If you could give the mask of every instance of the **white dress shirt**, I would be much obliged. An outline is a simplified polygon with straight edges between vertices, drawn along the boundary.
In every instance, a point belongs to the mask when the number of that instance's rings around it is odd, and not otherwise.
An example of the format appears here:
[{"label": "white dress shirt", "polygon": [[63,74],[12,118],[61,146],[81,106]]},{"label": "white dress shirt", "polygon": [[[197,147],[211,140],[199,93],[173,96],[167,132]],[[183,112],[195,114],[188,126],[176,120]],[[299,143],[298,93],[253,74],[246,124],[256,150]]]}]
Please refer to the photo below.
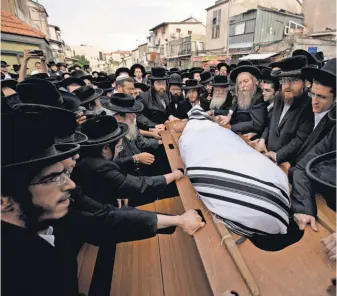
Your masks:
[{"label": "white dress shirt", "polygon": [[279,123],[279,125],[285,115],[288,111],[291,106],[291,104],[287,103],[285,103],[280,117]]},{"label": "white dress shirt", "polygon": [[43,233],[39,233],[39,236],[45,240],[54,247],[56,246],[54,244],[55,240],[55,236],[53,234],[53,227],[51,226],[49,226],[47,230]]},{"label": "white dress shirt", "polygon": [[319,123],[322,119],[330,110],[328,110],[320,113],[316,113],[314,114],[315,118],[315,122],[314,129],[316,128]]}]

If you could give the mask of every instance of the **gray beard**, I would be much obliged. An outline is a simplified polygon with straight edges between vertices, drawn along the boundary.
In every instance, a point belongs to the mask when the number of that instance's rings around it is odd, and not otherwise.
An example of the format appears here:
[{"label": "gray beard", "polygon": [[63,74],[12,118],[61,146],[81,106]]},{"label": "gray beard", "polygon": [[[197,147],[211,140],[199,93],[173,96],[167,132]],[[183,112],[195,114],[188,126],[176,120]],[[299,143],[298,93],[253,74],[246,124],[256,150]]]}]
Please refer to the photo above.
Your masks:
[{"label": "gray beard", "polygon": [[237,100],[239,108],[245,110],[249,108],[252,102],[253,97],[254,93],[253,91],[247,92],[248,91],[244,92],[240,91],[239,90]]},{"label": "gray beard", "polygon": [[138,129],[136,121],[132,123],[130,123],[128,124],[129,130],[126,136],[127,139],[132,140],[136,140],[138,136]]},{"label": "gray beard", "polygon": [[226,102],[227,97],[227,93],[224,94],[226,95],[219,97],[213,96],[213,97],[210,104],[210,108],[211,110],[218,109]]}]

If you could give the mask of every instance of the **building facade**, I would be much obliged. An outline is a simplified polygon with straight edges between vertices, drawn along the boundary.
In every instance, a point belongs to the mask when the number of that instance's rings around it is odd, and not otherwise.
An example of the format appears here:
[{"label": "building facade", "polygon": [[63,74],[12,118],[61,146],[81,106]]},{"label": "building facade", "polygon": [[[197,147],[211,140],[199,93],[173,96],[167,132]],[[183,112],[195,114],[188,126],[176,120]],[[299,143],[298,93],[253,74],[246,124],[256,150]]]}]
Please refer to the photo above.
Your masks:
[{"label": "building facade", "polygon": [[93,46],[85,45],[81,45],[77,46],[71,46],[73,53],[74,58],[75,56],[80,55],[78,56],[84,55],[85,57],[89,62],[90,68],[94,71],[101,71],[105,70],[105,60],[106,62],[105,56],[101,50]]},{"label": "building facade", "polygon": [[34,1],[28,0],[27,3],[29,10],[30,18],[33,23],[37,29],[38,29],[42,32],[48,37],[46,38],[50,38],[49,28],[48,19],[48,15],[46,9],[40,4]]}]

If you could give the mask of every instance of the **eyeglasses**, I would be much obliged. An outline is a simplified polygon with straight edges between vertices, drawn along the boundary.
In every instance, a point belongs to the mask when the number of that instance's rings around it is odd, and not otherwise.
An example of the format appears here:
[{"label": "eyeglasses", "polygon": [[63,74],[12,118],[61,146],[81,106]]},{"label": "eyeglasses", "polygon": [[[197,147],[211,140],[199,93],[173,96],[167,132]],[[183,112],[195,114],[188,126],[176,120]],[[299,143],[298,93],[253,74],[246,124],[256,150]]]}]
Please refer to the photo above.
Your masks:
[{"label": "eyeglasses", "polygon": [[52,178],[45,181],[37,182],[35,183],[31,183],[30,186],[43,184],[47,184],[56,183],[57,186],[61,186],[65,184],[68,178],[70,178],[70,172],[68,171],[63,171],[55,176],[55,174]]},{"label": "eyeglasses", "polygon": [[282,78],[281,81],[282,84],[288,84],[286,83],[293,84],[297,82],[301,80],[300,79],[295,77],[289,77],[285,78]]},{"label": "eyeglasses", "polygon": [[318,94],[316,94],[311,91],[309,93],[308,91],[308,96],[311,98],[316,98],[320,100],[326,100],[330,98],[332,96],[325,96]]}]

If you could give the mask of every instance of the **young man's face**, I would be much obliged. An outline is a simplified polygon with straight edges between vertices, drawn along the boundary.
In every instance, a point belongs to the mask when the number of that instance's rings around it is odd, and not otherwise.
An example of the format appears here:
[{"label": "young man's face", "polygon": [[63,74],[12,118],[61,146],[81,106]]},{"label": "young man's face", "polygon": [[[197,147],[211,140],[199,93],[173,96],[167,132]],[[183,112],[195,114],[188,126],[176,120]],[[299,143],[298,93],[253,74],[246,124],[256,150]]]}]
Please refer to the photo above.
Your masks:
[{"label": "young man's face", "polygon": [[169,90],[170,90],[171,95],[181,95],[181,87],[177,85],[171,85]]},{"label": "young man's face", "polygon": [[195,80],[200,81],[201,80],[200,75],[200,73],[194,73],[194,75],[193,76]]},{"label": "young man's face", "polygon": [[35,64],[36,69],[39,70],[41,69],[41,62],[40,64],[39,62]]},{"label": "young man's face", "polygon": [[1,67],[1,71],[5,73],[9,72],[8,71],[8,66],[4,66],[6,67]]},{"label": "young man's face", "polygon": [[134,73],[135,75],[135,77],[140,78],[142,78],[143,73],[142,72],[140,68],[136,68]]},{"label": "young man's face", "polygon": [[294,77],[285,77],[281,79],[282,85],[282,95],[283,99],[287,102],[291,102],[295,99],[294,98],[298,97],[302,95],[304,90],[304,82],[302,79]]},{"label": "young man's face", "polygon": [[273,85],[265,82],[263,83],[262,92],[263,90],[262,94],[265,102],[269,102],[272,101],[276,93],[275,88],[274,90]]},{"label": "young man's face", "polygon": [[224,66],[223,65],[220,69],[220,75],[225,76],[227,75],[227,68]]},{"label": "young man's face", "polygon": [[198,93],[196,89],[190,89],[189,91],[188,89],[187,96],[188,98],[191,103],[194,103],[198,101]]},{"label": "young man's face", "polygon": [[51,70],[55,71],[59,70],[58,69],[56,65],[52,65],[54,66],[51,66]]},{"label": "young man's face", "polygon": [[324,112],[330,109],[334,103],[335,102],[335,98],[332,92],[331,93],[332,88],[331,87],[327,87],[320,84],[314,82],[311,89],[312,104],[313,112],[315,113],[319,113]]},{"label": "young man's face", "polygon": [[40,184],[30,185],[28,188],[32,195],[32,202],[35,207],[40,209],[42,213],[39,218],[39,222],[50,220],[60,219],[67,214],[70,201],[71,192],[76,186],[74,182],[65,175],[66,171],[64,164],[61,162],[57,163],[44,168],[38,175],[34,177],[31,183],[36,183],[45,182]]}]

